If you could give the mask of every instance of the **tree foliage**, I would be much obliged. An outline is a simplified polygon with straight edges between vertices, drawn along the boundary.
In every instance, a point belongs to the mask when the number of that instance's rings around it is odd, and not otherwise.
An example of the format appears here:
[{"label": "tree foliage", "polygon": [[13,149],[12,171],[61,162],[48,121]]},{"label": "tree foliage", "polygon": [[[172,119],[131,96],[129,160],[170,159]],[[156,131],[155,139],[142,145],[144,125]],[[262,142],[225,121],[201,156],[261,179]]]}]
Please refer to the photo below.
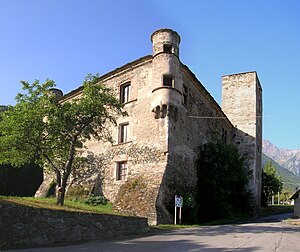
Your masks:
[{"label": "tree foliage", "polygon": [[251,193],[247,188],[250,175],[249,171],[245,168],[245,158],[239,154],[238,149],[233,146],[226,145],[221,142],[204,144],[200,149],[199,156],[196,162],[198,181],[197,201],[198,209],[198,217],[200,221],[206,221],[223,218],[227,218],[237,214],[249,214],[251,203]]},{"label": "tree foliage", "polygon": [[34,196],[35,192],[39,187],[43,180],[43,173],[42,168],[38,165],[32,162],[18,167],[14,167],[8,164],[4,164],[0,165],[0,195],[4,195],[9,196],[9,195],[16,196]]},{"label": "tree foliage", "polygon": [[268,202],[272,201],[271,200],[272,195],[282,191],[283,184],[282,183],[281,177],[276,175],[276,169],[273,165],[271,160],[269,160],[265,166],[263,170],[262,177],[262,206],[267,206]]},{"label": "tree foliage", "polygon": [[109,129],[111,124],[115,124],[117,116],[127,114],[122,111],[122,105],[112,93],[110,89],[99,83],[99,76],[88,75],[84,81],[82,87],[82,92],[79,98],[74,98],[61,102],[51,93],[51,89],[56,85],[53,80],[47,80],[42,84],[37,80],[31,84],[25,81],[21,82],[23,86],[24,93],[16,95],[16,105],[2,114],[2,120],[0,126],[0,163],[10,163],[16,165],[24,164],[32,160],[38,160],[48,168],[52,169],[56,175],[56,182],[60,193],[57,194],[57,203],[62,205],[64,201],[64,196],[68,178],[74,167],[74,163],[80,158],[80,150],[84,148],[84,142],[92,138],[103,141],[106,140],[111,141],[111,138]]},{"label": "tree foliage", "polygon": [[9,107],[4,105],[0,105],[0,114],[5,111],[8,110]]},{"label": "tree foliage", "polygon": [[[40,166],[33,162],[28,163],[18,167],[14,167],[9,164],[0,164],[0,195],[4,195],[9,196],[7,195],[22,196],[33,196],[38,188],[42,182],[43,178],[43,172]],[[9,109],[10,106],[0,105],[0,124],[2,119],[1,114]]]}]

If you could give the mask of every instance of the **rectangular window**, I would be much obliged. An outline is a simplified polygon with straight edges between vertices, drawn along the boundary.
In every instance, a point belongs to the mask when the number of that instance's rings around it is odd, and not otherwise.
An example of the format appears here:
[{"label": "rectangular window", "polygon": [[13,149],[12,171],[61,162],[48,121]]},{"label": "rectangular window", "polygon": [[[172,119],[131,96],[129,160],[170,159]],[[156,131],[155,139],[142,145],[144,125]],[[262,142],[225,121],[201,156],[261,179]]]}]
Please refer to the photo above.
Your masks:
[{"label": "rectangular window", "polygon": [[127,123],[123,123],[125,124],[120,124],[119,127],[119,143],[123,143],[128,142],[128,134],[129,124]]},{"label": "rectangular window", "polygon": [[183,104],[186,105],[187,105],[188,94],[188,90],[186,86],[184,84],[183,86]]},{"label": "rectangular window", "polygon": [[173,87],[174,86],[173,83],[173,77],[169,75],[163,75],[163,86]]},{"label": "rectangular window", "polygon": [[120,101],[121,103],[125,103],[129,101],[130,89],[130,87],[131,83],[129,82],[127,83],[126,83],[120,86]]},{"label": "rectangular window", "polygon": [[125,161],[121,162],[118,162],[116,165],[116,180],[126,181],[127,180],[128,166],[127,162]]},{"label": "rectangular window", "polygon": [[172,45],[168,44],[164,44],[163,46],[163,50],[166,54],[167,53],[171,54],[172,52]]}]

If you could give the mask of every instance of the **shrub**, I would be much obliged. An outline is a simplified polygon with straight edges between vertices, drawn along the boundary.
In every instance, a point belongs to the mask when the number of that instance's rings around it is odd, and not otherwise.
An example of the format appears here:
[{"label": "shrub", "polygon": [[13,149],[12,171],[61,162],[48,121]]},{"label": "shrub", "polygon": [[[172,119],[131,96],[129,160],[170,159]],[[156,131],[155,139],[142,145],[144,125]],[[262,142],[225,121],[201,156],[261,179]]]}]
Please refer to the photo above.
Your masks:
[{"label": "shrub", "polygon": [[247,188],[250,175],[249,170],[246,169],[245,164],[245,158],[239,154],[238,149],[235,147],[218,142],[216,143],[208,143],[203,145],[200,150],[198,159],[196,162],[198,182],[197,201],[198,217],[200,221],[208,221],[216,219],[229,218],[239,215],[246,215],[250,213],[251,200],[252,194]]},{"label": "shrub", "polygon": [[66,199],[76,201],[80,201],[84,202],[88,197],[89,193],[89,190],[82,186],[75,186],[68,188],[68,190],[66,195]]},{"label": "shrub", "polygon": [[109,202],[108,201],[104,196],[100,196],[91,195],[88,199],[83,202],[86,204],[95,206],[98,205],[105,205]]}]

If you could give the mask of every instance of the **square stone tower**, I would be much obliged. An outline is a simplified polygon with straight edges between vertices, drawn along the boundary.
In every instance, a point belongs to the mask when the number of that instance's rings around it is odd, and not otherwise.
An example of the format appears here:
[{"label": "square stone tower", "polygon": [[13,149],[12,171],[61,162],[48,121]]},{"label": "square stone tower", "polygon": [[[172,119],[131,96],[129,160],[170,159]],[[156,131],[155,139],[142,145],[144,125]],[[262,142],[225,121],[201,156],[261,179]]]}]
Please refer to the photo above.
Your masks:
[{"label": "square stone tower", "polygon": [[227,75],[222,77],[222,109],[235,128],[236,130],[235,136],[233,142],[239,148],[240,152],[246,156],[247,160],[247,164],[252,174],[249,184],[249,189],[252,190],[254,198],[253,203],[255,211],[254,214],[259,210],[261,198],[261,178],[262,170],[261,163],[262,141],[262,89],[256,72],[248,72],[237,74]]}]

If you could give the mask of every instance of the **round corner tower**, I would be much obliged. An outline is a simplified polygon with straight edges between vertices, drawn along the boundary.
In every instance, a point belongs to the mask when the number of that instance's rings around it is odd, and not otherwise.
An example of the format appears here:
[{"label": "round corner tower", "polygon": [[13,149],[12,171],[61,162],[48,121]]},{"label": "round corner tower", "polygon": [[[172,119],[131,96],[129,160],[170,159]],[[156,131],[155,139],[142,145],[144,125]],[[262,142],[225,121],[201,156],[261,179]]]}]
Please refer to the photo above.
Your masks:
[{"label": "round corner tower", "polygon": [[152,75],[152,96],[151,109],[155,114],[156,119],[160,118],[164,118],[168,113],[170,106],[177,106],[182,104],[182,78],[179,69],[180,65],[179,54],[179,50],[180,36],[174,31],[170,29],[161,29],[154,32],[151,37],[153,48]]},{"label": "round corner tower", "polygon": [[63,97],[63,93],[60,89],[54,88],[50,88],[49,91],[50,94],[55,96],[57,100],[58,98],[58,100],[61,99]]}]

